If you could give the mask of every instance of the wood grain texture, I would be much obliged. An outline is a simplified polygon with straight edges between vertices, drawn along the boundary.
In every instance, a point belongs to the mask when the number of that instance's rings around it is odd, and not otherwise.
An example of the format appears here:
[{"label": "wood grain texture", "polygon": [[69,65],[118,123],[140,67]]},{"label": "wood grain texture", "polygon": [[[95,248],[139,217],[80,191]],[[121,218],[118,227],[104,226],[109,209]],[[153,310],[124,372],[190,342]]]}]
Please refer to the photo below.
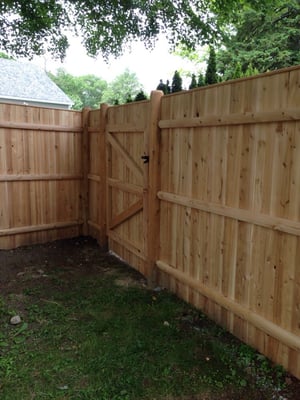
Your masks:
[{"label": "wood grain texture", "polygon": [[17,246],[79,235],[82,225],[80,194],[83,179],[82,164],[81,139],[82,134],[81,113],[67,110],[56,110],[8,104],[0,104],[0,233],[0,248],[13,248]]},{"label": "wood grain texture", "polygon": [[[201,309],[240,338],[255,347],[299,377],[300,352],[290,343],[283,340],[284,334],[292,335],[297,342],[300,332],[298,271],[300,263],[299,247],[300,217],[299,197],[300,193],[300,126],[299,121],[300,99],[300,67],[238,80],[163,97],[160,122],[161,134],[161,164],[160,189],[157,194],[161,202],[159,267],[163,284],[180,296]],[[233,308],[226,307],[227,300],[258,318],[274,324],[275,329],[283,333],[282,338],[258,324]]]}]

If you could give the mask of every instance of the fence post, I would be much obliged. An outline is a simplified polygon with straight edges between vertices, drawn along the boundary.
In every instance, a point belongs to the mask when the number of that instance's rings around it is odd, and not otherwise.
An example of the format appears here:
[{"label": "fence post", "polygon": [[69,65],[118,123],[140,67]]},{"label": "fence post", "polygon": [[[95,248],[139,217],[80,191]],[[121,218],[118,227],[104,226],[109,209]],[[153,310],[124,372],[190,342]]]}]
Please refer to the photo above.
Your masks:
[{"label": "fence post", "polygon": [[88,226],[89,212],[89,184],[88,180],[89,168],[90,153],[89,148],[89,134],[88,130],[89,120],[89,116],[90,108],[86,107],[82,111],[82,129],[83,127],[82,134],[82,173],[83,177],[81,193],[82,221],[83,219],[82,233],[85,237],[89,232]]},{"label": "fence post", "polygon": [[100,160],[99,171],[100,178],[99,187],[99,192],[100,204],[98,204],[99,210],[99,218],[98,222],[100,227],[99,236],[99,243],[101,247],[106,248],[108,247],[107,227],[107,223],[106,219],[107,215],[107,185],[106,162],[106,131],[107,115],[108,105],[103,102],[100,106],[100,111],[99,142],[99,151],[98,156]]},{"label": "fence post", "polygon": [[160,201],[156,195],[160,188],[160,131],[158,125],[160,116],[161,100],[164,92],[158,91],[151,91],[149,118],[145,135],[145,149],[149,157],[148,174],[145,178],[147,182],[146,189],[146,195],[144,203],[144,220],[145,242],[145,246],[147,261],[147,271],[148,285],[153,287],[157,281],[157,273],[156,262],[158,258],[159,246],[160,203]]}]

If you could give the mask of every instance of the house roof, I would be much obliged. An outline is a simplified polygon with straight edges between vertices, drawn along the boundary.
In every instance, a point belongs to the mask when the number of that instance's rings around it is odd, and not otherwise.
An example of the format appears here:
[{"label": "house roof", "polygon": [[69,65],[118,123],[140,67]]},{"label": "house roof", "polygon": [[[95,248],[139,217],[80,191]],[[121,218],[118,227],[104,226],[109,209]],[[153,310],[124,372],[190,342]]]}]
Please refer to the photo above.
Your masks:
[{"label": "house roof", "polygon": [[54,83],[42,69],[30,63],[24,62],[20,62],[12,60],[0,58],[0,98],[9,100],[9,99],[34,102],[59,104],[71,106],[73,103],[71,99]]}]

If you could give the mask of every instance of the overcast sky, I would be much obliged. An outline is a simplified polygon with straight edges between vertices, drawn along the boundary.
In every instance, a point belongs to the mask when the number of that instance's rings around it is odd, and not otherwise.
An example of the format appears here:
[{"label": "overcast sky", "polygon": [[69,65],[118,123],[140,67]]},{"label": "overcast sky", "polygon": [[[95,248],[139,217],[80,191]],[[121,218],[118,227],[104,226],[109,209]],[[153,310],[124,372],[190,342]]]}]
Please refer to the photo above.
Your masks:
[{"label": "overcast sky", "polygon": [[86,53],[78,38],[70,38],[71,45],[68,51],[64,63],[55,62],[49,57],[34,58],[33,62],[48,71],[55,73],[58,67],[62,67],[71,74],[77,76],[89,74],[93,74],[100,77],[109,82],[113,80],[118,75],[122,74],[127,67],[131,72],[135,72],[146,93],[150,94],[150,91],[156,89],[160,79],[167,80],[171,80],[176,69],[193,70],[193,65],[189,62],[184,60],[178,56],[172,55],[168,52],[168,45],[165,39],[161,38],[152,51],[146,49],[142,43],[133,43],[131,52],[128,52],[118,59],[111,59],[108,65],[100,56],[96,59],[91,58],[86,56]]}]

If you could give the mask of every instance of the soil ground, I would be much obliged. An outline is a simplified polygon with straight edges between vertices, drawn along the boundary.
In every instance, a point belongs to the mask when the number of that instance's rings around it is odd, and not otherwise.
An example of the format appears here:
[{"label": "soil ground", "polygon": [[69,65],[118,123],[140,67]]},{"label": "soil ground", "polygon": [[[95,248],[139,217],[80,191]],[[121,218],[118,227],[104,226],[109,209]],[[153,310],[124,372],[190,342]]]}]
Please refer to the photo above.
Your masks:
[{"label": "soil ground", "polygon": [[[19,299],[19,304],[15,304],[15,308],[22,311],[22,295],[24,291],[34,287],[37,280],[43,279],[45,286],[45,292],[51,291],[51,280],[47,280],[47,274],[54,271],[58,272],[60,279],[69,280],[71,284],[85,276],[90,276],[102,274],[109,274],[110,270],[114,270],[120,267],[120,261],[110,254],[102,251],[93,239],[86,237],[79,237],[81,238],[69,239],[43,244],[21,247],[14,250],[5,250],[0,251],[0,293],[3,299],[8,299],[10,294],[14,293],[14,299]],[[122,271],[118,284],[128,286],[135,285],[146,288],[146,281],[141,275],[126,265],[121,263]],[[287,385],[280,395],[280,400],[300,400],[300,381],[287,374],[286,381]],[[235,400],[248,399],[247,393],[224,393],[222,396],[218,395],[218,400]],[[211,395],[202,395],[201,398],[194,396],[181,398],[181,400],[212,400]],[[259,396],[254,398],[259,400]]]}]

